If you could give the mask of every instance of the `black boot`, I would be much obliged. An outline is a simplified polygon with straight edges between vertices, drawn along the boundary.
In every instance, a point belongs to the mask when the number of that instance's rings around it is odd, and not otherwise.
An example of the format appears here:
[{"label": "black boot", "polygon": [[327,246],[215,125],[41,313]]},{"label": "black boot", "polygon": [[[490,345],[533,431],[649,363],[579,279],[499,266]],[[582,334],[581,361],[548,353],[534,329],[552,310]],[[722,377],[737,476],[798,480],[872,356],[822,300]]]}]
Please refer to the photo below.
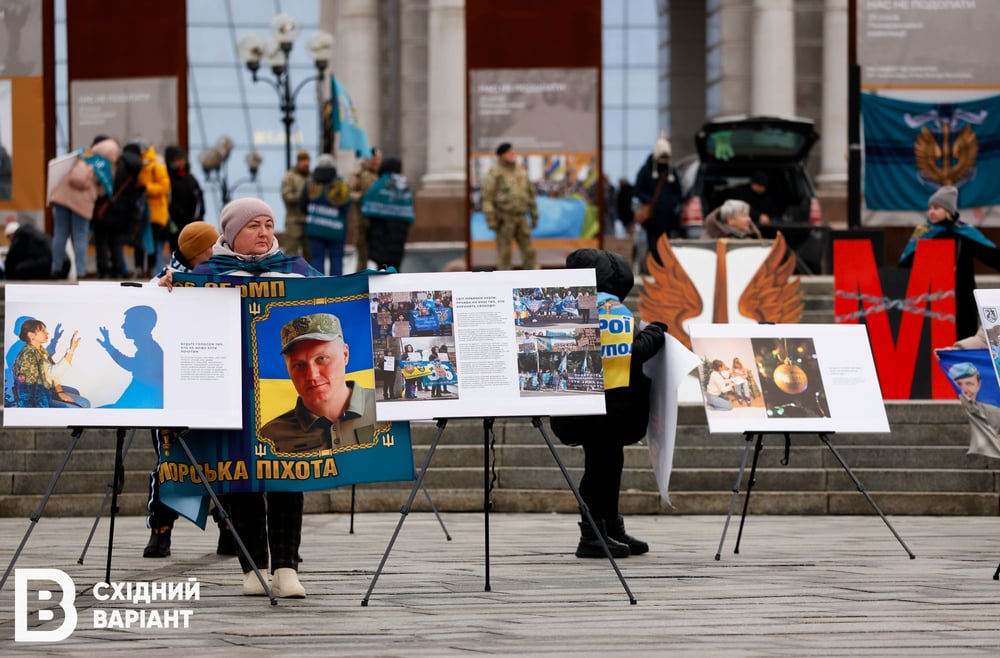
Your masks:
[{"label": "black boot", "polygon": [[[581,537],[575,555],[579,558],[605,558],[606,556],[600,540],[589,523],[585,521],[578,523],[581,531]],[[603,536],[612,556],[616,558],[624,558],[630,555],[629,545],[616,541],[607,535],[603,520],[595,520],[599,530]]]},{"label": "black boot", "polygon": [[238,555],[238,549],[232,532],[221,513],[217,508],[213,508],[211,513],[219,528],[219,536],[216,553],[217,555],[228,556],[234,556]]},{"label": "black boot", "polygon": [[607,530],[609,537],[618,542],[628,545],[631,555],[638,555],[647,553],[649,550],[649,544],[630,535],[625,532],[623,517],[619,515],[615,520],[607,522]]},{"label": "black boot", "polygon": [[152,528],[150,538],[143,552],[143,558],[162,558],[170,555],[171,532],[172,528],[170,525],[157,528]]}]

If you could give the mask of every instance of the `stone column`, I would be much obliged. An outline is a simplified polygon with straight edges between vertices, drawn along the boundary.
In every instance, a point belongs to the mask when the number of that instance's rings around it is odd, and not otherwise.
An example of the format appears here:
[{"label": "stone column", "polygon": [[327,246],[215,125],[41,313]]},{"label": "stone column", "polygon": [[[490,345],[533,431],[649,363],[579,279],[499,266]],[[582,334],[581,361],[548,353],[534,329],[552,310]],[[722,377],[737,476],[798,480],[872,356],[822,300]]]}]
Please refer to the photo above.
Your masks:
[{"label": "stone column", "polygon": [[380,142],[379,37],[378,0],[338,0],[335,32],[336,52],[330,71],[344,86],[351,98],[357,111],[361,127],[366,131],[370,144],[378,146]]},{"label": "stone column", "polygon": [[465,96],[466,90],[464,0],[430,0],[428,20],[428,78],[427,171],[422,180],[424,187],[430,189],[465,189],[466,171],[466,138]]},{"label": "stone column", "polygon": [[844,188],[847,182],[848,122],[848,0],[825,0],[823,31],[823,74],[822,107],[822,138],[819,144],[821,151],[821,170],[816,180],[822,188]]},{"label": "stone column", "polygon": [[795,48],[794,9],[792,0],[753,0],[752,73],[751,110],[753,114],[781,115],[790,116],[795,115]]}]

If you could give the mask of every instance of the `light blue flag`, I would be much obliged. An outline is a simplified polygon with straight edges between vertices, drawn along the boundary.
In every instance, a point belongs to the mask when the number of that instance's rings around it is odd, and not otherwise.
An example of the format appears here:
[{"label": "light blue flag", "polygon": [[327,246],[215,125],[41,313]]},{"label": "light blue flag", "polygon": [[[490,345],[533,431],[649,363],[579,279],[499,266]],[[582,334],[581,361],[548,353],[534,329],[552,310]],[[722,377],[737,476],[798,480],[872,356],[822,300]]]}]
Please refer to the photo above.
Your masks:
[{"label": "light blue flag", "polygon": [[372,152],[365,131],[360,127],[356,110],[349,96],[344,88],[335,77],[331,75],[332,93],[335,104],[335,110],[332,114],[332,127],[333,131],[340,134],[339,148],[347,150],[355,150],[361,158],[371,158]]},{"label": "light blue flag", "polygon": [[861,105],[864,127],[865,157],[864,191],[867,208],[874,210],[926,210],[928,198],[943,185],[955,185],[960,190],[959,203],[961,208],[980,207],[1000,203],[1000,186],[995,184],[1000,177],[1000,95],[973,101],[942,103],[920,103],[882,97],[863,92]]}]

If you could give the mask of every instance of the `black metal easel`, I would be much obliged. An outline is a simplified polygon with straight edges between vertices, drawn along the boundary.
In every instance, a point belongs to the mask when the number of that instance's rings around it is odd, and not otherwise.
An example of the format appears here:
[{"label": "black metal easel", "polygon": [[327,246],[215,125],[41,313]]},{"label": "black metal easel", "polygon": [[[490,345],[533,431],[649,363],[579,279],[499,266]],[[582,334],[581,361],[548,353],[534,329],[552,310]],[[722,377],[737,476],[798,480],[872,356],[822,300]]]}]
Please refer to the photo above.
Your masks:
[{"label": "black metal easel", "polygon": [[[401,509],[400,518],[396,526],[361,604],[366,607],[403,524],[411,509],[418,490],[423,486],[423,479],[449,419],[436,419],[437,431],[405,504]],[[532,417],[532,425],[540,432],[565,479],[576,498],[582,513],[601,542],[604,552],[629,598],[630,604],[635,605],[637,601],[628,586],[604,539],[563,462],[559,456],[539,417]],[[490,494],[492,487],[490,472],[490,453],[492,445],[494,418],[483,418],[484,438],[484,505],[485,591],[490,591],[489,514],[491,506]]]},{"label": "black metal easel", "polygon": [[[447,529],[438,509],[432,499],[425,485],[421,485],[421,487],[430,507],[446,537],[447,541],[451,541],[452,538]],[[354,534],[355,502],[356,504],[356,485],[351,484],[351,491],[350,516],[349,530],[349,534]]]},{"label": "black metal easel", "polygon": [[29,517],[31,523],[23,536],[19,546],[15,551],[7,568],[0,582],[1,591],[13,569],[15,564],[35,527],[40,519],[47,503],[70,457],[85,429],[81,427],[71,428],[71,441],[52,478],[42,497],[38,507]]},{"label": "black metal easel", "polygon": [[[123,475],[119,479],[117,467],[106,487],[105,495],[99,508],[89,533],[77,562],[78,565],[83,565],[87,553],[90,545],[108,502],[112,496],[121,493],[121,485],[123,482]],[[121,452],[122,461],[129,451],[136,432],[135,428],[128,430],[128,435]],[[118,512],[117,508],[113,502],[112,509],[113,514]],[[116,454],[116,468],[117,466],[118,458]],[[119,432],[124,431],[119,428]]]},{"label": "black metal easel", "polygon": [[[755,450],[749,477],[734,554],[738,554],[751,493],[755,482],[755,476],[760,454],[763,447],[764,432],[746,431],[744,435],[746,447],[734,487],[732,497],[715,559],[720,561],[722,549],[733,511],[739,494],[743,476],[750,451]],[[818,431],[818,439],[828,447],[855,485],[857,489],[866,499],[907,553],[911,560],[915,557],[845,461],[829,440],[828,433]],[[782,432],[784,439],[784,456],[781,465],[788,465],[791,442],[791,432]],[[997,572],[1000,574],[1000,565]]]}]

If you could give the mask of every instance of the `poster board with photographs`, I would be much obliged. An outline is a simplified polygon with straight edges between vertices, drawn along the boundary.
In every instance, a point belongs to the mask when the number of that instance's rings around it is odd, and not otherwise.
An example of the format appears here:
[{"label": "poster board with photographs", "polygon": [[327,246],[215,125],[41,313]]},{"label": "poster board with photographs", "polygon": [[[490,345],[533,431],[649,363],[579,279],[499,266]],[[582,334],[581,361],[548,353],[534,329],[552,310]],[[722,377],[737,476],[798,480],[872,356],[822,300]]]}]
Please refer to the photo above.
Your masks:
[{"label": "poster board with photographs", "polygon": [[242,424],[242,378],[240,346],[239,290],[196,290],[190,295],[171,295],[167,289],[151,285],[130,288],[115,284],[92,283],[75,286],[9,284],[5,287],[4,370],[4,427],[195,427],[215,429],[239,428]]},{"label": "poster board with photographs", "polygon": [[699,377],[710,432],[847,432],[868,433],[889,432],[889,427],[866,330],[863,325],[812,325],[806,324],[748,325],[692,324],[691,328],[692,350],[700,358]]},{"label": "poster board with photographs", "polygon": [[379,420],[411,420],[436,418],[604,414],[603,372],[594,269],[563,270],[381,275],[369,278],[370,304],[376,384],[376,412]]}]

